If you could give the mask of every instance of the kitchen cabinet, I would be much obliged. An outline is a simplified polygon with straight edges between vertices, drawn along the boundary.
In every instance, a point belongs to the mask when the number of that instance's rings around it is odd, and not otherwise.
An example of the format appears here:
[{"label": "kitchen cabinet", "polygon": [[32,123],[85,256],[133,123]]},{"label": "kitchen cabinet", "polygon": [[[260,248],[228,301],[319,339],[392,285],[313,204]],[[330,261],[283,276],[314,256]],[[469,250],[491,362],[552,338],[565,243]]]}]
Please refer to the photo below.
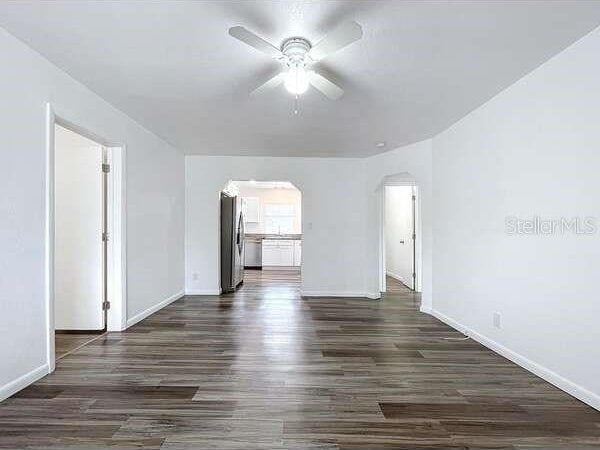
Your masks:
[{"label": "kitchen cabinet", "polygon": [[299,240],[295,240],[294,243],[294,266],[301,266],[301,241]]},{"label": "kitchen cabinet", "polygon": [[262,266],[280,266],[289,267],[294,266],[294,241],[290,240],[282,240],[264,239],[262,242]]},{"label": "kitchen cabinet", "polygon": [[292,241],[284,241],[279,245],[280,255],[280,266],[293,266],[294,260],[294,247]]},{"label": "kitchen cabinet", "polygon": [[258,197],[242,197],[242,211],[244,215],[244,219],[246,223],[260,223],[260,216],[259,212],[260,208],[260,202]]},{"label": "kitchen cabinet", "polygon": [[276,244],[272,241],[263,240],[262,247],[262,267],[269,266],[275,266],[280,265],[280,253],[278,248]]}]

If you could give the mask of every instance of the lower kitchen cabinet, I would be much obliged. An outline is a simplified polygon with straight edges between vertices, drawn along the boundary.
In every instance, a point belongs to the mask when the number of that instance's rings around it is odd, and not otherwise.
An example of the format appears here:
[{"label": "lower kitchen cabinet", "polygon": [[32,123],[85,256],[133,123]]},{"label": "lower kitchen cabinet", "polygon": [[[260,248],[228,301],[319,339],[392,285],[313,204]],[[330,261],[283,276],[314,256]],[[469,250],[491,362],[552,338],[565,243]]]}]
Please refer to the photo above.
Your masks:
[{"label": "lower kitchen cabinet", "polygon": [[262,242],[262,266],[278,266],[291,267],[300,264],[296,264],[297,259],[295,253],[296,246],[295,243],[300,241],[286,240],[280,240],[264,239]]},{"label": "lower kitchen cabinet", "polygon": [[294,266],[301,266],[301,242],[300,240],[296,240],[295,242],[294,240]]}]

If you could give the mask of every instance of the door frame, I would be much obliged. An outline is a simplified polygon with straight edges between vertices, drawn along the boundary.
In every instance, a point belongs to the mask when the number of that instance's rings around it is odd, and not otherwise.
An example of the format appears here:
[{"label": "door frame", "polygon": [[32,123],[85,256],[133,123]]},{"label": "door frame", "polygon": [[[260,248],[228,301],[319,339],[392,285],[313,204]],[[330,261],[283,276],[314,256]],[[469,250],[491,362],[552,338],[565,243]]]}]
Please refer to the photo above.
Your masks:
[{"label": "door frame", "polygon": [[48,102],[46,108],[46,168],[45,202],[46,206],[45,217],[45,282],[46,332],[47,339],[46,348],[48,372],[53,372],[55,368],[55,332],[54,309],[54,260],[55,224],[55,198],[54,194],[55,180],[55,126],[58,125],[96,142],[107,149],[107,160],[111,167],[107,188],[107,216],[109,237],[107,252],[107,294],[111,305],[107,312],[107,331],[123,331],[126,327],[126,303],[127,299],[126,280],[126,178],[125,163],[126,149],[124,144],[116,144],[91,131],[86,127],[79,125],[79,120],[58,109]]},{"label": "door frame", "polygon": [[422,259],[421,242],[422,236],[420,214],[420,196],[418,184],[414,181],[410,181],[387,179],[381,184],[381,188],[379,194],[379,260],[379,286],[380,292],[384,293],[387,289],[386,274],[386,252],[385,229],[385,216],[386,212],[385,207],[386,204],[385,199],[386,187],[397,186],[408,186],[413,188],[413,194],[416,199],[412,202],[413,208],[414,232],[416,236],[413,245],[413,265],[415,274],[413,291],[418,292],[422,292]]}]

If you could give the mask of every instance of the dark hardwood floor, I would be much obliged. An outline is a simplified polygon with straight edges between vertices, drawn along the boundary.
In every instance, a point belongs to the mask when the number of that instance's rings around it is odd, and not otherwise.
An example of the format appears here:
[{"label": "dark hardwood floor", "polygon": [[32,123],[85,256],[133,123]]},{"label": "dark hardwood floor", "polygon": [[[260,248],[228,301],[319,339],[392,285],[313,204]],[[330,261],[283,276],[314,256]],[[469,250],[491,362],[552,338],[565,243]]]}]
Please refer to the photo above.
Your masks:
[{"label": "dark hardwood floor", "polygon": [[93,340],[98,338],[102,333],[61,333],[59,332],[55,334],[55,355],[56,359],[60,359],[70,353],[85,345]]},{"label": "dark hardwood floor", "polygon": [[407,293],[412,290],[404,284],[398,280],[389,276],[386,276],[386,292],[390,294],[397,293]]},{"label": "dark hardwood floor", "polygon": [[0,448],[73,449],[240,449],[347,450],[529,448],[579,448],[600,447],[600,413],[471,340],[445,340],[462,336],[434,318],[418,312],[418,295],[394,285],[382,300],[300,297],[297,273],[248,271],[241,291],[220,297],[185,297],[122,333],[108,333],[59,360],[55,372],[0,404]]}]

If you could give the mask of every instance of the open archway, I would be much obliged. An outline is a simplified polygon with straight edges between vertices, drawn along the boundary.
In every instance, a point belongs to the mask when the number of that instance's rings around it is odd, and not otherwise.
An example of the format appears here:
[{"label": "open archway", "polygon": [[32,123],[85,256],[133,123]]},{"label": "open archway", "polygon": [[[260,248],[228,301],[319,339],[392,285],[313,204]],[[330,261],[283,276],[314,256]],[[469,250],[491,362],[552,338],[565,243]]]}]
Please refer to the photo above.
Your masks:
[{"label": "open archway", "polygon": [[220,256],[220,269],[221,293],[233,292],[246,280],[256,285],[283,286],[296,290],[300,290],[302,271],[302,193],[291,181],[273,180],[229,180],[221,192]]}]

